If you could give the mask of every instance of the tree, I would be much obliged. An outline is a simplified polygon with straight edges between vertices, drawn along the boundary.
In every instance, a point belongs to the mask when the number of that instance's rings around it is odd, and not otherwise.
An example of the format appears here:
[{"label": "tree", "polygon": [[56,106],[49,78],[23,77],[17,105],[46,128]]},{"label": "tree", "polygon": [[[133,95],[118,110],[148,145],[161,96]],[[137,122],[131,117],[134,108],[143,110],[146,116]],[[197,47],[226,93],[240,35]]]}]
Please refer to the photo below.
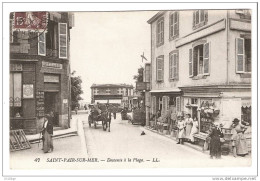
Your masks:
[{"label": "tree", "polygon": [[133,79],[137,81],[135,82],[143,82],[143,74],[144,68],[142,67],[141,66],[138,70],[138,74],[133,76]]},{"label": "tree", "polygon": [[82,81],[81,77],[79,76],[75,76],[76,72],[77,71],[73,71],[71,74],[71,103],[72,109],[73,111],[76,106],[80,107],[79,106],[79,100],[82,100],[82,97],[80,95],[83,93],[81,85]]}]

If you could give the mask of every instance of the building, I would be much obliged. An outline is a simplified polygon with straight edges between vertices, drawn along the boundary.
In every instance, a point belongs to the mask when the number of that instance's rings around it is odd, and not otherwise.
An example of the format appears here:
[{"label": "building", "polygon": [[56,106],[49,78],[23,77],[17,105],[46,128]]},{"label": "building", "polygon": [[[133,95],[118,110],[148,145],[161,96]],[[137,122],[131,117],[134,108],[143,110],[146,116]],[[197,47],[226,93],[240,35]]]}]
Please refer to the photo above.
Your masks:
[{"label": "building", "polygon": [[250,10],[177,10],[175,11],[161,11],[147,21],[151,26],[151,95],[151,111],[154,115],[159,109],[164,116],[169,110],[172,113],[184,112],[189,113],[199,121],[199,132],[196,137],[199,139],[205,139],[211,123],[218,121],[222,123],[225,128],[229,128],[234,118],[238,118],[247,121],[251,124],[251,14]]},{"label": "building", "polygon": [[98,102],[102,103],[100,102],[108,103],[106,102],[115,103],[119,103],[124,107],[132,107],[133,103],[133,96],[134,94],[132,85],[124,84],[93,84],[91,87],[91,97],[92,103]]},{"label": "building", "polygon": [[38,134],[42,127],[44,114],[52,109],[54,112],[54,126],[68,129],[70,108],[70,48],[70,30],[73,26],[73,14],[65,12],[15,12],[10,14],[10,129],[23,129],[26,134]]}]

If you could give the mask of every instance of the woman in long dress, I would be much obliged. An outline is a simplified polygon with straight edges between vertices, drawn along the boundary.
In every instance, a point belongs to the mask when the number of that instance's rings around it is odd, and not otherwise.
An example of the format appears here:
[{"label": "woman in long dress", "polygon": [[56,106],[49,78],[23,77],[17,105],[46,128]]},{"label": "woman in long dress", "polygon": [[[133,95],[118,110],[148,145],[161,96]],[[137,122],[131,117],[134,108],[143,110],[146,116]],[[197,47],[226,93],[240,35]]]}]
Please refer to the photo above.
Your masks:
[{"label": "woman in long dress", "polygon": [[194,135],[197,134],[199,129],[197,128],[199,128],[198,125],[199,127],[197,119],[195,116],[192,122],[192,128],[190,133],[190,137],[189,138],[192,144],[194,144],[195,139],[194,141]]},{"label": "woman in long dress", "polygon": [[176,144],[184,144],[183,139],[184,141],[185,135],[185,129],[186,125],[184,120],[182,116],[178,122],[178,126],[177,124],[178,129],[179,133],[178,131],[178,136],[179,142]]},{"label": "woman in long dress", "polygon": [[217,159],[219,159],[221,158],[221,145],[220,138],[223,138],[224,136],[224,135],[219,127],[219,124],[214,122],[213,127],[211,131],[208,136],[211,138],[210,143],[210,158],[212,159],[214,155]]},{"label": "woman in long dress", "polygon": [[190,137],[193,121],[193,119],[192,119],[190,114],[186,114],[185,125],[186,123],[186,129],[185,136],[186,134],[186,138],[190,143]]},{"label": "woman in long dress", "polygon": [[231,138],[232,142],[233,152],[233,156],[236,157],[237,155],[242,156],[246,156],[244,155],[248,154],[248,147],[245,135],[244,134],[247,128],[246,126],[238,122],[241,122],[236,118],[235,118],[232,125],[233,131],[232,129],[233,134]]}]

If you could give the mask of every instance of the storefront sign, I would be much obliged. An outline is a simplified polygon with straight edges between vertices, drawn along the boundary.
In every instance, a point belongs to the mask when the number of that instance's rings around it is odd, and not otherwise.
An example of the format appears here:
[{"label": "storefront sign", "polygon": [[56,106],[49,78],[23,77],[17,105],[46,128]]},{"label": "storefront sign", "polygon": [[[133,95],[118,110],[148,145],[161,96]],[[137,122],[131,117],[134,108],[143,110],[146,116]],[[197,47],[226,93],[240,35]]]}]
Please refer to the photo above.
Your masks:
[{"label": "storefront sign", "polygon": [[42,91],[37,91],[36,94],[36,116],[39,117],[44,117],[44,92]]},{"label": "storefront sign", "polygon": [[142,91],[143,90],[150,90],[150,83],[146,82],[136,82],[136,90]]},{"label": "storefront sign", "polygon": [[59,76],[57,75],[44,75],[44,82],[55,83],[59,83]]},{"label": "storefront sign", "polygon": [[62,64],[58,63],[54,63],[43,61],[42,62],[42,67],[50,68],[57,69],[62,69]]},{"label": "storefront sign", "polygon": [[46,32],[47,27],[48,13],[46,12],[16,12],[15,11],[13,20],[14,18],[13,26],[14,30],[29,31],[40,31],[38,32],[44,31]]},{"label": "storefront sign", "polygon": [[33,94],[33,90],[34,92],[33,88],[33,84],[24,84],[23,87],[23,98],[33,98],[34,97]]},{"label": "storefront sign", "polygon": [[23,69],[22,64],[10,64],[10,71],[22,71]]}]

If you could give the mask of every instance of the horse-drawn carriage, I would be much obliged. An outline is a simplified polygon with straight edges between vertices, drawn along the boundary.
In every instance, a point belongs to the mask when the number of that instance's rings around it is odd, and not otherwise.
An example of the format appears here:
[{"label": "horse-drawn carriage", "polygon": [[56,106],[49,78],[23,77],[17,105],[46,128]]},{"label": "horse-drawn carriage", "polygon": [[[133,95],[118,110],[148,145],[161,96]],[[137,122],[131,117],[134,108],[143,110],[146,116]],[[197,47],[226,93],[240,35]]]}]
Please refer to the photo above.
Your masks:
[{"label": "horse-drawn carriage", "polygon": [[99,124],[100,121],[102,125],[104,131],[106,131],[108,127],[108,131],[110,132],[111,116],[111,111],[110,111],[107,109],[105,109],[101,110],[93,105],[89,105],[91,106],[90,108],[90,110],[91,108],[90,113],[88,117],[88,123],[90,128],[93,123],[95,129],[96,129],[98,124]]}]

